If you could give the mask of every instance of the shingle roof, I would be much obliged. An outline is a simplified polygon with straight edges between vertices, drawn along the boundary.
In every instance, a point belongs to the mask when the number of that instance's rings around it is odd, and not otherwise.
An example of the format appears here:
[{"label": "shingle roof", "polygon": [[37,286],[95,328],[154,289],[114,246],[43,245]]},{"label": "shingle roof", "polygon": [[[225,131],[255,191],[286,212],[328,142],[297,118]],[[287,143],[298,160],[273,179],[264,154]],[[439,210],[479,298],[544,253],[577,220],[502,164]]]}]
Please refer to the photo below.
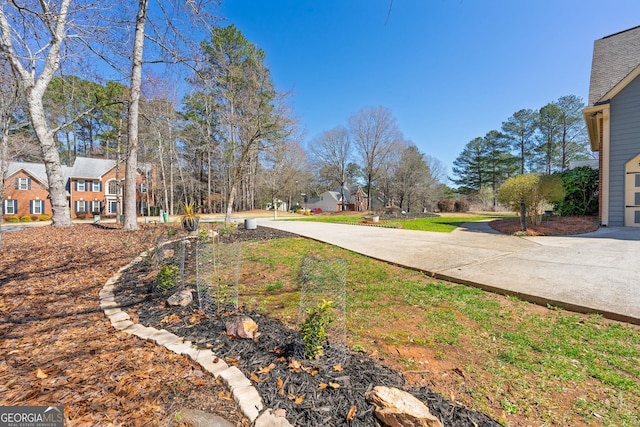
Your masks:
[{"label": "shingle roof", "polygon": [[72,170],[69,176],[73,178],[98,179],[115,166],[115,160],[111,160],[92,158],[76,157]]},{"label": "shingle roof", "polygon": [[[42,163],[14,162],[9,162],[7,170],[7,177],[9,177],[23,169],[27,174],[28,174],[43,184],[43,185],[48,186],[48,178],[46,172],[45,165]],[[62,166],[62,170],[65,177],[71,168],[66,166]]]},{"label": "shingle roof", "polygon": [[600,102],[607,101],[602,97],[619,83],[630,73],[640,65],[640,26],[638,26],[627,30],[607,36],[594,42],[589,98],[589,105],[592,106]]}]

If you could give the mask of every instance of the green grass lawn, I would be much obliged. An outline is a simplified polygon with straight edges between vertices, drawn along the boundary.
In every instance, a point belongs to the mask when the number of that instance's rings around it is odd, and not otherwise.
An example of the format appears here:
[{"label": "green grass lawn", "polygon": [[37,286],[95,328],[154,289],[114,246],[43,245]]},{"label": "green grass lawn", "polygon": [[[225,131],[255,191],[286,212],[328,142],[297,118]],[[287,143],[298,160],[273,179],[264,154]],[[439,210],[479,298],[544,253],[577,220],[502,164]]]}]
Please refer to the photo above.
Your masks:
[{"label": "green grass lawn", "polygon": [[[471,222],[489,220],[498,218],[515,217],[512,215],[488,214],[462,216],[464,215],[448,216],[444,213],[443,216],[430,218],[404,219],[380,220],[380,224],[383,226],[413,230],[436,232],[450,232],[461,226],[464,222]],[[318,215],[316,216],[306,217],[296,220],[332,223],[352,224],[356,225],[363,222],[363,215]]]},{"label": "green grass lawn", "polygon": [[[418,272],[371,259],[346,250],[303,238],[289,238],[258,242],[250,242],[243,246],[243,268],[253,272],[240,283],[240,301],[295,327],[300,299],[300,265],[304,254],[314,254],[326,259],[341,258],[347,260],[347,340],[350,347],[413,371],[424,372],[422,377],[429,387],[474,409],[487,413],[505,425],[542,425],[557,426],[578,425],[639,426],[640,420],[640,327],[606,320],[596,315],[582,315],[551,307],[539,307],[512,297],[504,297],[468,287],[434,280]],[[437,218],[423,223],[452,228],[469,218]],[[436,368],[441,365],[450,367],[440,371]]]}]

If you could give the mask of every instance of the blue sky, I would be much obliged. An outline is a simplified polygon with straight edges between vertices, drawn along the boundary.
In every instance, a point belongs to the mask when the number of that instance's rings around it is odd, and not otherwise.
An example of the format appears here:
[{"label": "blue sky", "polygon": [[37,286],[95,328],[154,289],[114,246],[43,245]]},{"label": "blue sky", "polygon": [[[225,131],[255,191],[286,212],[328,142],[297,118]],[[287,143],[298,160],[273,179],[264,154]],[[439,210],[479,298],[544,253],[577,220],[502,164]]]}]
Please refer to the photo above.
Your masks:
[{"label": "blue sky", "polygon": [[575,94],[587,101],[593,41],[610,34],[640,25],[640,1],[636,0],[450,0],[225,0],[221,7],[222,25],[234,24],[248,39],[266,52],[266,60],[278,89],[292,92],[290,103],[306,132],[305,143],[322,132],[347,122],[350,115],[364,107],[382,105],[392,111],[405,138],[414,142],[423,153],[436,157],[451,171],[452,163],[470,140],[500,126],[510,115],[522,108],[538,109],[564,95]]}]

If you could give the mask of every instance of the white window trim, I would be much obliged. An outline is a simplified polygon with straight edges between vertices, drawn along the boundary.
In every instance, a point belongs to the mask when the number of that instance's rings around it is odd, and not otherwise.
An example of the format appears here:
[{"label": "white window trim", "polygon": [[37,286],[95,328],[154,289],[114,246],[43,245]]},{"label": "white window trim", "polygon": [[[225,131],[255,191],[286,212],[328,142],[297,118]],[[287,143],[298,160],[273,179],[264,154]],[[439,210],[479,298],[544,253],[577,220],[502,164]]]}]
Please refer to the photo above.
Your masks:
[{"label": "white window trim", "polygon": [[85,192],[87,187],[86,185],[86,181],[84,180],[77,180],[76,183],[76,191],[81,192]]},{"label": "white window trim", "polygon": [[94,192],[100,192],[100,181],[96,180],[92,181],[91,182],[91,191]]},{"label": "white window trim", "polygon": [[18,178],[18,190],[29,190],[29,178],[25,177],[22,177]]},{"label": "white window trim", "polygon": [[[117,195],[118,188],[117,184],[117,180],[113,179],[111,179],[105,183],[106,185],[105,191],[106,195],[115,196]],[[115,192],[111,192],[110,189],[111,191],[110,186],[113,185],[115,186]]]},{"label": "white window trim", "polygon": [[44,214],[44,200],[33,200],[33,212],[32,214],[36,215],[40,215]]},{"label": "white window trim", "polygon": [[[15,203],[15,199],[7,199],[9,200],[4,200],[4,214],[7,215],[16,215]],[[11,209],[11,212],[8,212],[9,208],[10,205]]]}]

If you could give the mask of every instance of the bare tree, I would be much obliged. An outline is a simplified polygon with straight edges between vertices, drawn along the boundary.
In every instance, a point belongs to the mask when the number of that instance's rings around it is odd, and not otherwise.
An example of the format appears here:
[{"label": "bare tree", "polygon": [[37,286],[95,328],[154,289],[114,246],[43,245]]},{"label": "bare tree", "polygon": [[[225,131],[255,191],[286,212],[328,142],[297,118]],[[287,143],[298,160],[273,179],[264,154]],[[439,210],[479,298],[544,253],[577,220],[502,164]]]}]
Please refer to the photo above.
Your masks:
[{"label": "bare tree", "polygon": [[415,145],[409,144],[401,151],[398,165],[395,172],[393,181],[395,184],[398,201],[398,206],[410,212],[412,204],[419,201],[419,195],[420,190],[429,185],[431,178],[429,167],[424,156]]},{"label": "bare tree", "polygon": [[[4,203],[4,193],[6,176],[8,171],[9,139],[10,134],[15,125],[15,115],[21,95],[16,77],[12,75],[13,71],[6,63],[0,63],[0,91],[2,95],[0,98],[0,203]],[[4,206],[0,206],[0,247],[2,247],[3,243],[1,230],[2,226]]]},{"label": "bare tree", "polygon": [[382,106],[374,108],[372,107],[365,108],[352,115],[349,120],[349,127],[354,142],[362,158],[364,174],[366,181],[368,201],[372,202],[371,195],[372,186],[377,176],[380,167],[393,143],[401,138],[400,132],[397,127],[395,120],[390,110]]},{"label": "bare tree", "polygon": [[[128,140],[125,179],[124,217],[124,230],[137,230],[136,185],[138,147],[139,108],[143,59],[144,43],[146,39],[152,42],[152,52],[160,56],[152,62],[166,62],[186,64],[191,60],[185,56],[194,52],[189,48],[194,44],[188,35],[197,27],[211,22],[211,17],[207,9],[213,1],[183,2],[177,0],[164,2],[159,0],[156,5],[158,14],[149,20],[149,0],[139,0],[135,23],[130,80],[129,108],[127,126],[127,134]],[[190,30],[185,30],[180,23],[185,24]],[[151,31],[146,30],[147,22]],[[187,22],[183,21],[186,17]]]},{"label": "bare tree", "polygon": [[345,204],[344,189],[347,178],[348,167],[352,156],[351,141],[348,130],[342,126],[324,132],[313,140],[311,147],[311,153],[318,169],[322,169],[332,180],[339,184],[342,204],[341,210],[345,211]]},{"label": "bare tree", "polygon": [[142,79],[142,64],[144,44],[145,28],[148,6],[148,0],[139,0],[135,26],[135,33],[133,47],[130,86],[128,105],[129,108],[127,122],[127,151],[125,175],[124,202],[124,222],[123,226],[125,230],[137,230],[136,187],[137,165],[139,110],[141,85]]},{"label": "bare tree", "polygon": [[60,64],[63,45],[67,36],[67,24],[71,0],[62,0],[58,2],[26,2],[20,6],[15,3],[4,2],[0,12],[0,54],[10,65],[18,79],[20,87],[24,90],[27,102],[27,111],[35,133],[40,145],[48,179],[49,194],[53,212],[53,226],[67,226],[72,225],[66,197],[65,184],[58,149],[53,135],[58,129],[51,129],[48,125],[43,105],[44,93]]}]

